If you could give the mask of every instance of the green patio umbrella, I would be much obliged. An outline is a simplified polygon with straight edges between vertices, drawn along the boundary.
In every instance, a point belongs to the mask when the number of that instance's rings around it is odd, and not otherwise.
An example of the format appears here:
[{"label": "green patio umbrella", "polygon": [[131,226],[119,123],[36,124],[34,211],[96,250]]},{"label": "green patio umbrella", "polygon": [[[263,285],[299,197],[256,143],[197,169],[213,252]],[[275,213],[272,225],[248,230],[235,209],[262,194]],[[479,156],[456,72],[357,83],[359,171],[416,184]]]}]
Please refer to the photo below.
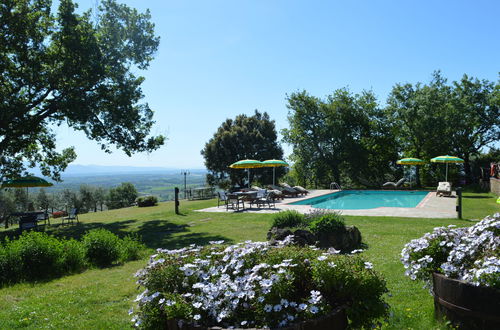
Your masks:
[{"label": "green patio umbrella", "polygon": [[263,167],[262,161],[246,159],[245,160],[241,160],[234,163],[229,166],[230,168],[237,169],[247,169],[248,175],[248,187],[250,187],[250,169],[253,168],[258,168]]},{"label": "green patio umbrella", "polygon": [[8,180],[4,182],[1,184],[1,188],[22,188],[26,187],[27,195],[28,193],[28,188],[31,187],[46,187],[53,186],[53,184],[41,178],[34,176],[25,176],[27,177],[23,177],[16,179]]},{"label": "green patio umbrella", "polygon": [[444,156],[439,156],[431,159],[431,162],[438,163],[445,163],[446,165],[446,175],[445,179],[447,183],[448,165],[450,163],[462,163],[465,161],[464,160],[458,157],[446,155]]},{"label": "green patio umbrella", "polygon": [[262,162],[264,168],[265,167],[272,167],[273,169],[273,185],[275,185],[275,168],[278,167],[288,167],[289,165],[285,161],[281,160],[271,159],[273,160],[266,160]]},{"label": "green patio umbrella", "polygon": [[[397,164],[402,165],[412,165],[416,166],[421,165],[425,163],[425,161],[417,158],[404,158],[397,161]],[[411,181],[411,176],[410,179]]]}]

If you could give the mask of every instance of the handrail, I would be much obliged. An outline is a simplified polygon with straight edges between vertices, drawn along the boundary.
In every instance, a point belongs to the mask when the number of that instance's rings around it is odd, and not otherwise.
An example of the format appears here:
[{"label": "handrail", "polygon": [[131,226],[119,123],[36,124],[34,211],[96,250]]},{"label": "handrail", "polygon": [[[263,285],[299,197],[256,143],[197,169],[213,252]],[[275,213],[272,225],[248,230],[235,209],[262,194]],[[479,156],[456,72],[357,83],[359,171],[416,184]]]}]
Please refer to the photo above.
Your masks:
[{"label": "handrail", "polygon": [[337,183],[336,182],[332,182],[330,185],[330,190],[335,190],[333,189],[342,190],[341,186]]}]

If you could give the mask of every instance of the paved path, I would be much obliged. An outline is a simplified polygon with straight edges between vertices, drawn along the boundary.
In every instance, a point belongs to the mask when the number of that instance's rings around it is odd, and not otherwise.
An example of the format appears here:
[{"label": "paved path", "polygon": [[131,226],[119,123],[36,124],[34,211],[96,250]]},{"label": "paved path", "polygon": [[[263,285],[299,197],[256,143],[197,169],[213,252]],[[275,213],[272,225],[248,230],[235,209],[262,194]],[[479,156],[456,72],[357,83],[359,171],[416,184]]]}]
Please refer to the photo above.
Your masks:
[{"label": "paved path", "polygon": [[[418,206],[413,208],[391,207],[382,207],[371,209],[349,210],[336,210],[344,215],[373,216],[406,217],[427,218],[457,218],[456,208],[456,196],[446,197],[437,197],[435,192],[430,192]],[[337,190],[312,190],[306,197],[288,198],[276,202],[276,206],[273,208],[264,207],[258,208],[255,206],[248,208],[248,204],[245,204],[246,208],[244,210],[236,211],[229,209],[227,212],[224,205],[198,210],[200,212],[206,212],[255,213],[274,213],[286,210],[296,210],[302,213],[308,213],[314,210],[310,205],[290,205],[290,203],[339,191]]]}]

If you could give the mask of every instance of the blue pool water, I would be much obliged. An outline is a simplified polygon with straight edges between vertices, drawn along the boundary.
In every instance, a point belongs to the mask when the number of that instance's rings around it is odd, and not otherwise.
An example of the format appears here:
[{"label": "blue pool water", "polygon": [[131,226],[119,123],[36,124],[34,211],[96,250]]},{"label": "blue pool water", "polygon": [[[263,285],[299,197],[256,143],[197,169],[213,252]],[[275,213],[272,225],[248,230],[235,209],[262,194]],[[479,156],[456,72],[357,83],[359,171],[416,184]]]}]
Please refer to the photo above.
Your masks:
[{"label": "blue pool water", "polygon": [[368,209],[382,207],[416,207],[429,192],[423,191],[378,191],[356,190],[346,190],[312,198],[292,203],[292,205],[310,205],[314,208],[333,209]]}]

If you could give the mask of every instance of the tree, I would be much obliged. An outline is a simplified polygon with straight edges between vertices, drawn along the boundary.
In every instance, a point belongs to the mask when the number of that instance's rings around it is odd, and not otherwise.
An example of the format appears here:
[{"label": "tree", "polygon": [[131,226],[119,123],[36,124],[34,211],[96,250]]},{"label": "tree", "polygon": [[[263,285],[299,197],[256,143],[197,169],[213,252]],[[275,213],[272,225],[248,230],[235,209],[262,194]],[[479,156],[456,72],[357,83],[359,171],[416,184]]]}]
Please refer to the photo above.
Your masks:
[{"label": "tree", "polygon": [[0,177],[17,177],[31,167],[38,166],[44,175],[57,180],[64,169],[76,157],[73,147],[57,152],[55,134],[52,128],[64,123],[76,130],[84,132],[89,139],[94,140],[108,153],[112,144],[130,156],[133,152],[152,151],[164,144],[164,136],[148,137],[153,123],[153,112],[148,105],[139,103],[143,96],[140,86],[144,79],[132,73],[147,68],[159,44],[159,38],[154,36],[154,26],[150,21],[150,12],[142,13],[111,0],[103,0],[96,13],[89,11],[80,14],[75,13],[76,5],[70,0],[60,0],[57,14],[51,13],[51,0],[5,0],[0,5],[0,98]]},{"label": "tree", "polygon": [[[269,116],[266,112],[262,113],[256,110],[253,116],[239,115],[234,119],[227,119],[217,130],[211,139],[206,143],[204,148],[201,152],[205,159],[205,165],[209,172],[207,176],[207,181],[213,184],[221,184],[229,179],[230,183],[244,186],[247,175],[243,170],[230,169],[229,166],[233,163],[239,160],[248,159],[265,160],[270,159],[283,159],[283,151],[277,140],[277,134],[274,121]],[[252,170],[251,175],[251,180],[256,177],[263,182],[272,182],[272,171],[265,169],[260,169]],[[277,177],[283,174],[285,170],[277,167],[276,172]]]},{"label": "tree", "polygon": [[101,187],[97,187],[94,191],[94,199],[96,203],[96,207],[93,212],[97,212],[97,205],[101,206],[100,207],[100,211],[103,211],[103,205],[105,204],[106,198],[107,193],[105,189]]},{"label": "tree", "polygon": [[86,211],[87,213],[90,209],[95,211],[97,207],[97,202],[95,199],[95,187],[94,187],[87,185],[81,185],[80,188],[79,193],[83,210],[81,211]]},{"label": "tree", "polygon": [[38,207],[44,210],[48,210],[50,206],[51,202],[51,200],[49,196],[46,192],[44,188],[41,188],[38,193],[36,198],[37,204]]},{"label": "tree", "polygon": [[109,209],[113,209],[127,207],[132,205],[135,201],[138,196],[138,193],[135,187],[132,183],[122,183],[121,185],[115,188],[111,188],[108,194],[106,204]]},{"label": "tree", "polygon": [[394,162],[397,155],[393,136],[390,132],[389,125],[382,111],[378,106],[374,94],[366,91],[361,94],[353,94],[346,89],[338,89],[324,100],[310,95],[305,91],[291,94],[287,99],[289,111],[288,120],[291,127],[283,130],[284,140],[293,146],[294,173],[299,177],[299,182],[309,182],[315,185],[327,186],[332,180],[338,183],[349,182],[357,184],[373,184],[382,180],[387,173],[391,171],[390,164]]},{"label": "tree", "polygon": [[411,84],[395,85],[388,99],[387,113],[390,119],[394,124],[394,133],[397,137],[398,144],[402,155],[427,159],[446,154],[458,156],[464,159],[464,167],[467,179],[471,179],[470,161],[472,156],[478,154],[482,148],[489,146],[500,139],[500,84],[496,85],[486,80],[471,79],[465,74],[461,80],[450,85],[440,72],[433,72],[431,81],[425,85],[418,83],[414,86]]}]

